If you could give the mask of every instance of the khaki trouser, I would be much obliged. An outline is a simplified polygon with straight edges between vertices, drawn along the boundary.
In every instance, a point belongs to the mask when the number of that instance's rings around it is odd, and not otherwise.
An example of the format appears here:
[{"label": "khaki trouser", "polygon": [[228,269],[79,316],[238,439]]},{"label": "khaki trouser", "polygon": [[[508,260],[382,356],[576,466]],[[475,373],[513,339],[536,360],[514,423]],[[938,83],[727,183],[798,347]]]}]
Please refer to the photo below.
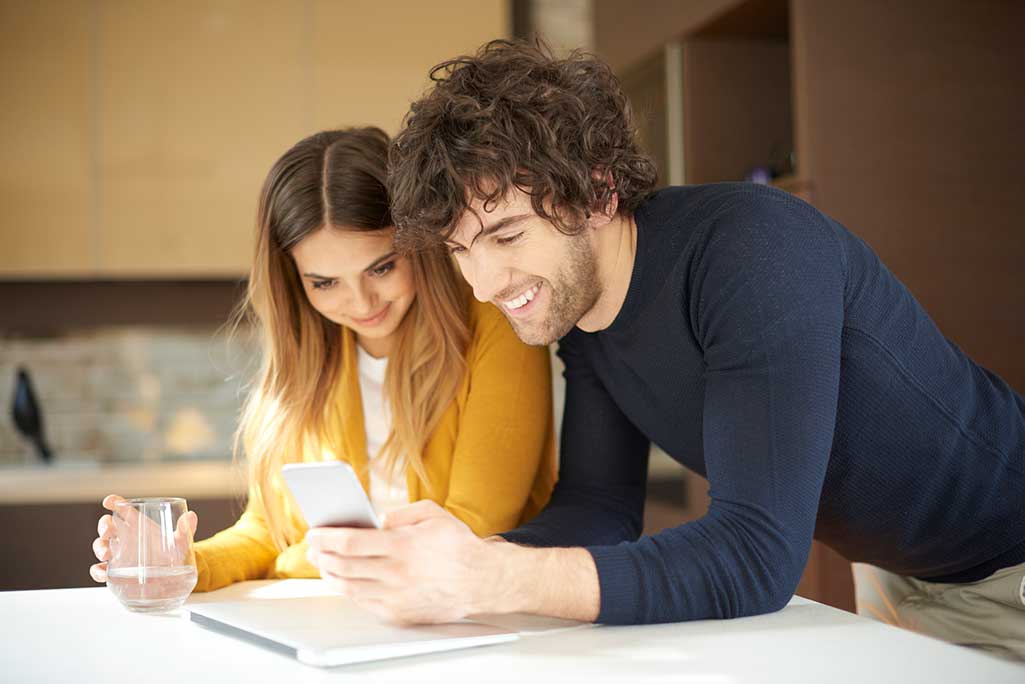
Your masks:
[{"label": "khaki trouser", "polygon": [[962,584],[935,583],[894,574],[871,565],[854,563],[852,567],[854,574],[857,610],[859,614],[957,644],[977,648],[1011,660],[1025,661],[1025,564],[1004,568],[979,581]]}]

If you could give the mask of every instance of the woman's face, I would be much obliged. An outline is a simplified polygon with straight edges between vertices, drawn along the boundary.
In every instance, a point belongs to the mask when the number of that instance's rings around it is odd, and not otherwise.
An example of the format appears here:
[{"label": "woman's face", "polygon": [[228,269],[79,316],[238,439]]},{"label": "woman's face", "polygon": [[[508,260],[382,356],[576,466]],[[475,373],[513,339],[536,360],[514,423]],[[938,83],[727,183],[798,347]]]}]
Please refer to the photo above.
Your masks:
[{"label": "woman's face", "polygon": [[391,353],[399,326],[415,298],[412,269],[408,257],[397,256],[393,248],[394,228],[371,231],[361,231],[335,227],[324,227],[312,233],[298,243],[291,252],[310,304],[327,319],[352,329],[360,346],[373,356],[381,358]]}]

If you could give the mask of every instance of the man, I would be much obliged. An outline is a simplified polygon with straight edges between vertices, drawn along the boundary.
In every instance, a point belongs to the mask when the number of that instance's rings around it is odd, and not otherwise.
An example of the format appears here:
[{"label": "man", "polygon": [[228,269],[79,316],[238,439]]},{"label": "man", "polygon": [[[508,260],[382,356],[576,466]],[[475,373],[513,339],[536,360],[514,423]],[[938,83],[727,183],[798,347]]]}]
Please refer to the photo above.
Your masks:
[{"label": "man", "polygon": [[[539,48],[500,41],[435,69],[435,88],[414,104],[392,149],[393,212],[403,242],[445,241],[478,299],[498,305],[523,341],[541,345],[558,341],[567,383],[559,482],[549,507],[530,523],[497,539],[480,540],[434,503],[415,504],[392,514],[384,531],[312,530],[310,555],[327,579],[356,601],[402,622],[447,620],[475,612],[526,611],[607,623],[643,623],[752,615],[781,609],[796,590],[814,535],[849,558],[885,568],[873,582],[883,590],[930,596],[930,601],[896,601],[899,618],[946,639],[1025,657],[1025,400],[946,341],[912,296],[863,242],[815,209],[782,192],[746,183],[651,190],[656,174],[635,143],[625,99],[607,66],[581,55],[558,61]],[[705,518],[640,539],[648,450],[651,441],[709,481],[711,502]]]}]

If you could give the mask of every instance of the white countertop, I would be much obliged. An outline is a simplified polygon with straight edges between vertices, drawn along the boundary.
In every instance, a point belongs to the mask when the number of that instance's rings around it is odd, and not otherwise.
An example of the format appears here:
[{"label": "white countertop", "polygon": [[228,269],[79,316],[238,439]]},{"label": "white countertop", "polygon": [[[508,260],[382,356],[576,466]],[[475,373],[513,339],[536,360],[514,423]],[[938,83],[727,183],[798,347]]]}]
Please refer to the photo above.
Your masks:
[{"label": "white countertop", "polygon": [[[1015,684],[1025,683],[1025,667],[937,641],[796,597],[779,613],[744,619],[630,627],[596,627],[525,637],[515,642],[467,650],[323,670],[304,665],[288,657],[194,625],[181,616],[136,615],[125,611],[105,588],[0,593],[0,680],[16,682],[192,682],[223,681],[288,683],[337,680],[368,682],[521,682],[525,681],[726,684],[746,682],[830,684],[922,683]],[[317,595],[325,590],[320,580],[287,580],[279,582],[247,582],[208,594],[194,594],[190,602],[224,601],[282,591],[291,595]]]},{"label": "white countertop", "polygon": [[243,468],[228,461],[187,462],[120,464],[115,465],[86,463],[4,467],[0,469],[0,505],[16,504],[71,503],[87,502],[98,503],[106,494],[115,493],[128,497],[157,496],[177,496],[196,499],[225,498],[238,498],[245,493],[245,477]]}]

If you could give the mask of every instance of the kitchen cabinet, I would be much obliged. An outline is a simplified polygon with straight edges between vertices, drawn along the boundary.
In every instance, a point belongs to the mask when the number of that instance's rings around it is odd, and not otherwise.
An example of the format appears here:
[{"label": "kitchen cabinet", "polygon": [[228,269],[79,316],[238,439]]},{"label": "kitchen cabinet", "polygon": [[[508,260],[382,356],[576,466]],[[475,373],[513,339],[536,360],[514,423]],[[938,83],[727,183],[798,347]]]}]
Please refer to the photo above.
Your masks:
[{"label": "kitchen cabinet", "polygon": [[7,2],[0,4],[0,88],[4,102],[0,115],[0,208],[0,275],[14,273],[29,277],[41,274],[56,276],[79,272],[91,261],[96,207],[92,191],[92,95],[91,40],[89,34],[91,7],[85,2]]},{"label": "kitchen cabinet", "polygon": [[0,566],[0,591],[95,586],[87,570],[96,561],[91,548],[98,520],[106,511],[99,505],[104,495],[114,492],[129,497],[154,496],[183,496],[199,518],[196,540],[204,539],[233,524],[243,509],[245,478],[241,468],[225,460],[117,465],[86,464],[0,468],[0,544],[4,561]]},{"label": "kitchen cabinet", "polygon": [[[97,503],[22,504],[0,505],[0,545],[4,550],[5,561],[0,567],[0,591],[98,586],[89,576],[89,568],[96,560],[91,548],[99,518],[108,512]],[[197,512],[200,522],[197,540],[211,536],[218,531],[233,525],[240,515],[241,503],[236,499],[219,498],[215,499],[189,499],[189,508]]]},{"label": "kitchen cabinet", "polygon": [[162,3],[156,0],[75,2],[40,0],[30,3],[4,3],[0,9],[0,48],[4,63],[5,108],[0,113],[0,139],[6,152],[0,160],[0,278],[237,278],[248,272],[258,196],[267,169],[290,144],[319,129],[374,124],[394,134],[411,101],[428,85],[427,70],[436,63],[508,33],[508,2],[453,0],[442,11],[429,3],[300,1]]},{"label": "kitchen cabinet", "polygon": [[[1025,242],[1019,219],[1025,209],[1020,170],[1025,131],[1019,124],[1025,92],[1018,84],[1025,51],[1017,29],[1025,20],[1025,4],[1010,2],[965,3],[952,0],[890,3],[855,0],[708,0],[655,6],[640,22],[633,2],[604,0],[597,14],[597,49],[619,73],[637,112],[643,142],[661,147],[653,151],[663,182],[699,183],[742,180],[755,166],[776,166],[776,185],[812,203],[866,241],[922,304],[946,337],[1021,393],[1025,390],[1025,308],[1020,305]],[[849,561],[816,541],[797,592],[804,596],[848,610],[854,605]],[[684,513],[659,509],[653,528],[702,515],[703,480],[687,479],[696,484]],[[616,39],[625,30],[635,39],[625,45]],[[681,128],[678,145],[671,144],[673,127]],[[672,174],[674,159],[683,173]]]}]

